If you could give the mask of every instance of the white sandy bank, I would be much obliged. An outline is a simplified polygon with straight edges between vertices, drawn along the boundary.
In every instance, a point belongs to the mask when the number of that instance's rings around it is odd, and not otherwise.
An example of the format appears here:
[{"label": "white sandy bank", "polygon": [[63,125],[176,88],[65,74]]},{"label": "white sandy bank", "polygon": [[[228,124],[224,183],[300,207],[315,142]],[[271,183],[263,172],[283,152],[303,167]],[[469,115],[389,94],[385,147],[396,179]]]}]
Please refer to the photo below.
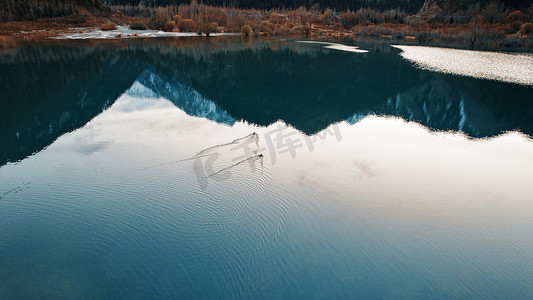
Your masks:
[{"label": "white sandy bank", "polygon": [[402,50],[401,56],[406,59],[416,64],[420,68],[438,72],[446,73],[479,78],[488,79],[524,85],[533,85],[533,55],[524,53],[508,53],[454,49],[422,46],[414,46],[392,45],[394,47]]}]

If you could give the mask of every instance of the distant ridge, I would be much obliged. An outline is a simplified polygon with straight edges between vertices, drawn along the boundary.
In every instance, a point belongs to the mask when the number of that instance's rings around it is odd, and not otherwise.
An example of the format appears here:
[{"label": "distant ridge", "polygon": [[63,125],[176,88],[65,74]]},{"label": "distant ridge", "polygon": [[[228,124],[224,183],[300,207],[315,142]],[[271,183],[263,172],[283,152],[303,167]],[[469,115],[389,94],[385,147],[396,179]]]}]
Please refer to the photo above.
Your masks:
[{"label": "distant ridge", "polygon": [[422,16],[432,17],[438,14],[447,15],[455,14],[461,11],[467,11],[471,10],[482,9],[490,5],[503,6],[506,8],[516,10],[525,10],[529,8],[533,5],[533,0],[496,0],[492,1],[478,0],[425,0],[418,14]]}]

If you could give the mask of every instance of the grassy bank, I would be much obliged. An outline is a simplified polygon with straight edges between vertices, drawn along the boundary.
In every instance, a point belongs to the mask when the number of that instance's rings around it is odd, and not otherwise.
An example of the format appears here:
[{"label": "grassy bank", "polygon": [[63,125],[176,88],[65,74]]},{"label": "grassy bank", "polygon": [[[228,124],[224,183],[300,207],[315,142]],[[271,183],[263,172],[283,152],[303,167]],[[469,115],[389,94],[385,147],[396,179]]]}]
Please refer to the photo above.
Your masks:
[{"label": "grassy bank", "polygon": [[[0,22],[0,48],[2,44],[11,45],[6,39],[19,39],[23,36],[46,37],[48,34],[38,34],[39,29],[55,30],[60,31],[72,27],[95,27],[104,30],[111,30],[117,25],[128,25],[133,29],[151,29],[176,32],[195,32],[202,36],[218,32],[242,32],[246,27],[246,34],[252,36],[296,37],[323,40],[339,39],[348,37],[359,38],[381,38],[397,40],[410,40],[422,42],[437,41],[460,43],[469,46],[489,46],[523,48],[533,48],[533,7],[523,11],[510,9],[503,6],[490,6],[461,11],[449,16],[443,15],[430,16],[418,14],[408,14],[398,9],[381,11],[369,9],[339,11],[315,6],[308,8],[259,10],[228,7],[208,6],[194,1],[188,4],[155,7],[145,6],[114,6],[105,8],[105,13],[93,14],[86,10],[80,10],[77,15],[57,18],[43,18],[33,22]],[[20,35],[20,31],[31,31],[35,34]]]},{"label": "grassy bank", "polygon": [[370,9],[361,9],[357,11],[337,11],[315,7],[307,8],[301,7],[295,10],[280,9],[264,10],[245,10],[228,7],[205,6],[194,1],[188,5],[158,7],[134,6],[114,6],[113,9],[121,13],[126,23],[135,28],[144,28],[178,32],[184,31],[204,34],[214,32],[240,32],[244,25],[250,25],[254,36],[307,37],[313,39],[325,39],[349,37],[374,37],[427,41],[446,41],[473,45],[490,45],[514,47],[533,47],[533,7],[525,11],[514,10],[501,7],[497,9],[473,9],[469,11],[462,11],[452,16],[437,15],[431,17],[407,14],[398,9],[381,11]]}]

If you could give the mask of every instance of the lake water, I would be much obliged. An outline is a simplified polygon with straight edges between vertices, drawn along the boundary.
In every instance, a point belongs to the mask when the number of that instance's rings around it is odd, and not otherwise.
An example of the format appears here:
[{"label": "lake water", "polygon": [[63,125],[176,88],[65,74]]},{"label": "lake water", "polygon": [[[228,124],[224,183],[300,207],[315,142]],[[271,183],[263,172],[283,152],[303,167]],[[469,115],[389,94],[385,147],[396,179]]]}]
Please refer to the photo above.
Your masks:
[{"label": "lake water", "polygon": [[[533,89],[519,69],[502,70],[503,80],[484,70],[474,74],[476,55],[433,48],[398,48],[380,44],[340,45],[269,40],[249,42],[234,38],[203,39],[52,42],[4,50],[0,56],[0,298],[104,298],[337,299],[357,298],[400,299],[404,298],[519,299],[533,298]],[[441,57],[464,59],[469,71],[448,70]],[[439,62],[427,62],[430,51],[439,51]],[[492,52],[493,61],[504,59]]]}]

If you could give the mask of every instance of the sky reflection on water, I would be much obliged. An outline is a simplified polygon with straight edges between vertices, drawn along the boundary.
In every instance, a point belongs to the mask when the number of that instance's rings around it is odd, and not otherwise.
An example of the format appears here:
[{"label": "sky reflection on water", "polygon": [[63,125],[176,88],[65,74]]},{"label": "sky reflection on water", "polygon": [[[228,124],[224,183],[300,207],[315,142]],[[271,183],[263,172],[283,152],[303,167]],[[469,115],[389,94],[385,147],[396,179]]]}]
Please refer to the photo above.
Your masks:
[{"label": "sky reflection on water", "polygon": [[[0,167],[0,291],[0,296],[25,298],[34,297],[99,298],[105,297],[152,298],[326,298],[528,298],[533,296],[533,225],[530,221],[532,212],[533,143],[530,137],[516,130],[485,138],[473,138],[466,132],[428,128],[414,121],[408,122],[398,116],[352,113],[310,135],[282,120],[264,125],[232,116],[239,109],[221,104],[174,80],[149,70],[139,75],[121,96],[85,124],[59,136],[42,150],[16,163],[8,163]],[[404,92],[399,103],[392,98],[389,109],[417,99]],[[461,116],[452,119],[458,126]],[[251,153],[242,152],[246,145]]]}]

